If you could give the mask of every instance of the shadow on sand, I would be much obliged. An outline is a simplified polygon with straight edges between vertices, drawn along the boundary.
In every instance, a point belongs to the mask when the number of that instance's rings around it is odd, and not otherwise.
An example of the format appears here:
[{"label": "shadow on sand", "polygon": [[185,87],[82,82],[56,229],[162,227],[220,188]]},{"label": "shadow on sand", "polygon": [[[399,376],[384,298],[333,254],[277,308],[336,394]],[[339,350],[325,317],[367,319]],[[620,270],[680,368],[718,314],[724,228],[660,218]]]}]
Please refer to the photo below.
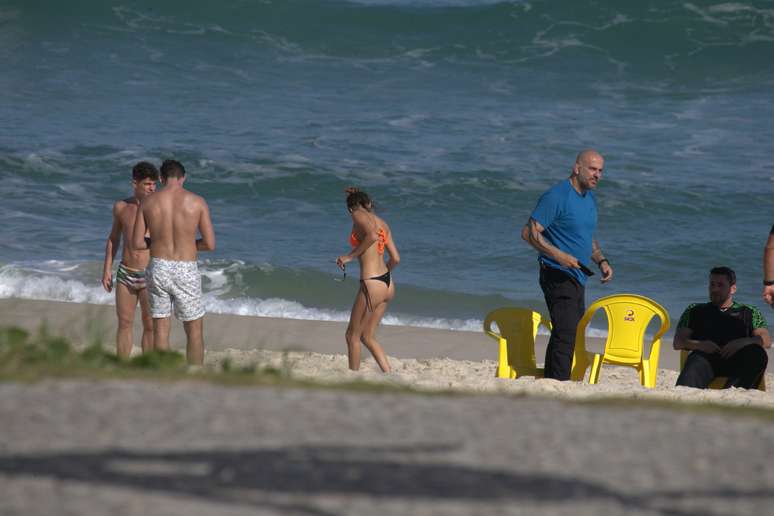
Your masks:
[{"label": "shadow on sand", "polygon": [[[417,462],[418,455],[454,452],[455,446],[417,446],[400,447],[324,447],[314,446],[266,449],[169,452],[143,452],[116,450],[76,453],[53,453],[0,456],[0,473],[10,477],[33,476],[194,497],[210,502],[244,505],[301,513],[325,515],[325,510],[311,506],[312,500],[305,498],[316,495],[359,496],[387,499],[392,497],[444,501],[490,502],[527,500],[569,504],[594,501],[618,504],[623,511],[636,510],[649,511],[670,516],[687,516],[702,512],[706,514],[721,514],[711,509],[713,501],[754,498],[763,503],[774,503],[774,490],[742,491],[730,489],[721,491],[661,491],[631,496],[600,484],[575,478],[487,469],[441,462]],[[299,503],[279,504],[263,495],[299,495]],[[688,501],[692,509],[681,510],[674,507]]]}]

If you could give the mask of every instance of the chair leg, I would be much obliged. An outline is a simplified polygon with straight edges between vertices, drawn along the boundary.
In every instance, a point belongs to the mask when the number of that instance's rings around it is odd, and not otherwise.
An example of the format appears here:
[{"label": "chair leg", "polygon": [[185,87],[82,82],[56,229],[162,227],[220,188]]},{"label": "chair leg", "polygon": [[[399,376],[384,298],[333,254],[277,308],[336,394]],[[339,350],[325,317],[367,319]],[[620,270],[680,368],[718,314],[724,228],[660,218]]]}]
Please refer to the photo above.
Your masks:
[{"label": "chair leg", "polygon": [[499,378],[513,378],[513,373],[512,369],[508,363],[508,345],[506,339],[501,338],[499,341],[499,352],[498,367],[496,377]]},{"label": "chair leg", "polygon": [[592,365],[591,372],[589,376],[589,383],[594,384],[598,383],[599,378],[600,374],[602,359],[602,354],[595,354]]},{"label": "chair leg", "polygon": [[640,366],[640,377],[641,383],[644,387],[649,388],[655,388],[655,371],[652,370],[649,360],[644,360]]}]

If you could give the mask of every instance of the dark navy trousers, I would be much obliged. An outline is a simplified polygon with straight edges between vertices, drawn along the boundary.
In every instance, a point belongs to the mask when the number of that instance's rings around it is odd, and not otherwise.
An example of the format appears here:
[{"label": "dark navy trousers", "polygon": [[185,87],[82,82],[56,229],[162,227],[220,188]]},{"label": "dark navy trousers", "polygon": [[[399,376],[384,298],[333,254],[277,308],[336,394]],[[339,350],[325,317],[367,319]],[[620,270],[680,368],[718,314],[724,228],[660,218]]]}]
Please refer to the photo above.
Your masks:
[{"label": "dark navy trousers", "polygon": [[560,380],[569,380],[575,343],[576,328],[585,311],[585,288],[568,274],[560,270],[541,264],[540,273],[540,286],[543,291],[550,316],[552,325],[552,330],[546,351],[545,364],[545,377]]},{"label": "dark navy trousers", "polygon": [[708,354],[697,350],[692,351],[686,360],[685,365],[677,381],[677,385],[703,389],[708,387],[716,376],[728,377],[725,387],[739,387],[749,389],[757,387],[767,366],[768,356],[765,350],[757,344],[751,344],[742,348],[729,358],[725,359],[718,354]]}]

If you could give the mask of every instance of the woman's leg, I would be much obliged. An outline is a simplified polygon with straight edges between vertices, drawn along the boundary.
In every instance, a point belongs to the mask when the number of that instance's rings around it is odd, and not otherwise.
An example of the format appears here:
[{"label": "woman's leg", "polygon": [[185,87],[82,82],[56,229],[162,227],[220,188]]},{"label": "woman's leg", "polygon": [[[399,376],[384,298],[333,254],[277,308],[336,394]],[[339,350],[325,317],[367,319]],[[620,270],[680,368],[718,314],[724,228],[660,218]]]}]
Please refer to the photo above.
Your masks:
[{"label": "woman's leg", "polygon": [[365,323],[361,339],[362,343],[367,347],[383,372],[391,372],[391,368],[384,350],[375,337],[375,331],[385,312],[388,304],[387,302],[382,302],[370,313],[368,319]]},{"label": "woman's leg", "polygon": [[360,363],[360,339],[362,332],[364,317],[368,315],[367,308],[366,296],[361,283],[361,287],[356,296],[352,309],[349,323],[345,335],[347,344],[349,367],[352,370],[358,370]]},{"label": "woman's leg", "polygon": [[384,350],[375,337],[375,332],[385,313],[389,302],[392,298],[394,294],[394,283],[387,287],[382,281],[376,280],[366,280],[366,285],[370,294],[373,311],[366,314],[364,321],[360,340],[369,350],[383,372],[390,372],[391,368]]}]

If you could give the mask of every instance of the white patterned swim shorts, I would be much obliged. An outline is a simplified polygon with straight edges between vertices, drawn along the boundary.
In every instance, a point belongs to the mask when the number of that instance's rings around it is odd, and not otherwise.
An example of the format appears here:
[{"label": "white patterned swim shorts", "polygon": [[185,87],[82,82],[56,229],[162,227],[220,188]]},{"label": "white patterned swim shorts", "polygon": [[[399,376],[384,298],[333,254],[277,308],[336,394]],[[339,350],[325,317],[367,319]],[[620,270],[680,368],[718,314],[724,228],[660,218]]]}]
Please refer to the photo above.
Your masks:
[{"label": "white patterned swim shorts", "polygon": [[151,316],[155,318],[165,318],[170,317],[173,303],[175,316],[180,321],[191,321],[204,317],[205,311],[202,300],[201,287],[201,279],[196,261],[175,261],[156,258],[151,258],[150,263],[146,271],[147,285],[149,295]]}]

